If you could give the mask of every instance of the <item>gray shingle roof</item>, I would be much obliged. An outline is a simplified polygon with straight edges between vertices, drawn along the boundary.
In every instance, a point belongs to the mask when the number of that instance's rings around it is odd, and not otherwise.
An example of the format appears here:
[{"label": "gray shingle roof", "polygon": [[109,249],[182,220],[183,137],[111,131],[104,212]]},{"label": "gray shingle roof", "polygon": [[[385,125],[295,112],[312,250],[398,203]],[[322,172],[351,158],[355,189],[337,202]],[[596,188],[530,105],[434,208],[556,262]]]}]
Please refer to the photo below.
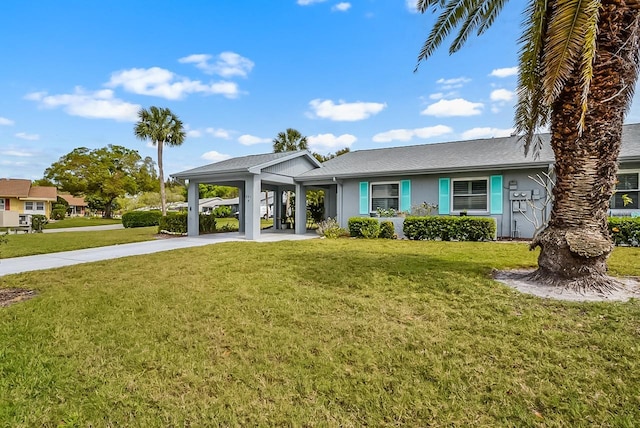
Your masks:
[{"label": "gray shingle roof", "polygon": [[233,158],[184,171],[177,173],[171,175],[179,178],[207,174],[232,173],[235,172],[249,172],[250,169],[268,164],[273,161],[276,161],[287,157],[291,157],[295,154],[298,155],[302,152],[307,151],[300,151],[296,152],[271,153],[251,155]]},{"label": "gray shingle roof", "polygon": [[[525,158],[522,144],[516,136],[509,137],[440,143],[356,151],[350,152],[323,163],[322,167],[302,174],[297,179],[306,180],[325,179],[335,177],[375,176],[399,174],[407,175],[427,172],[481,170],[500,168],[523,168],[533,166],[546,165],[553,162],[553,153],[549,144],[550,134],[542,134],[543,145],[539,158],[535,159],[531,153]],[[627,158],[640,159],[640,124],[624,126],[621,159]]]}]

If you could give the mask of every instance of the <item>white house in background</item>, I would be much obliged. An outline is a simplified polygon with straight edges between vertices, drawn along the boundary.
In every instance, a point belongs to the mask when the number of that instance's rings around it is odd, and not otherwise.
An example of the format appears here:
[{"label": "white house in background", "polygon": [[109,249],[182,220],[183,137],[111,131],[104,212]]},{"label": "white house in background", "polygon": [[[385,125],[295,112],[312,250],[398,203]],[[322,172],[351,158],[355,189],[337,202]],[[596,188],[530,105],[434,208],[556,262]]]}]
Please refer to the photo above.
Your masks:
[{"label": "white house in background", "polygon": [[[498,237],[532,237],[535,227],[530,220],[534,210],[543,222],[549,214],[549,205],[543,206],[553,182],[538,183],[530,177],[543,176],[553,170],[554,158],[549,144],[550,136],[544,133],[541,137],[543,145],[538,158],[525,158],[518,136],[367,150],[352,151],[321,164],[307,151],[262,154],[235,158],[177,173],[173,177],[188,181],[189,201],[197,201],[198,183],[234,186],[239,189],[239,209],[240,229],[250,241],[260,236],[260,200],[265,189],[281,195],[283,191],[293,191],[297,195],[305,195],[307,190],[325,190],[325,215],[336,219],[345,228],[350,217],[369,216],[380,208],[407,211],[425,202],[438,206],[436,214],[481,216],[495,218]],[[611,203],[611,215],[637,215],[640,211],[640,124],[624,125],[617,188]],[[295,234],[306,234],[306,215],[305,198],[298,196],[295,200]],[[198,207],[195,202],[189,202],[188,230],[190,234],[198,234]],[[274,218],[283,218],[284,205],[277,200],[274,206]],[[396,233],[402,234],[401,218],[395,218]],[[632,203],[624,206],[622,195],[630,196]],[[281,227],[280,221],[275,221],[275,228]]]},{"label": "white house in background", "polygon": [[[203,213],[210,213],[220,206],[226,206],[230,207],[232,214],[238,213],[239,209],[239,198],[226,198],[215,197],[211,198],[201,198],[198,202],[198,212]],[[267,205],[265,193],[268,193],[268,216],[269,218],[273,217],[274,209],[274,192],[262,192],[260,203],[260,217],[265,218],[267,217]],[[188,206],[188,202],[182,202],[170,204],[168,208],[171,210],[187,210]]]}]

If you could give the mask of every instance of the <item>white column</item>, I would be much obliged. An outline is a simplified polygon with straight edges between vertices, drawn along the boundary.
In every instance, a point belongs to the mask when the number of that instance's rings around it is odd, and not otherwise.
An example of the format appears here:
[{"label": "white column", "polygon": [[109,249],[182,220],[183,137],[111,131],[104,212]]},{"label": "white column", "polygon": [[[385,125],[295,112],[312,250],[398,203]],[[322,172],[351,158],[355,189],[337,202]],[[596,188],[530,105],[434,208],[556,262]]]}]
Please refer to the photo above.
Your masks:
[{"label": "white column", "polygon": [[238,214],[239,229],[239,233],[245,233],[245,219],[246,217],[245,212],[246,204],[244,198],[246,185],[243,181],[243,184],[238,187],[238,195],[239,199]]},{"label": "white column", "polygon": [[282,190],[279,185],[275,187],[274,194],[274,211],[273,215],[274,219],[274,229],[281,229],[281,219],[283,214],[282,211]]},{"label": "white column", "polygon": [[245,208],[245,217],[244,221],[245,225],[245,239],[250,240],[257,240],[260,236],[260,210],[261,188],[261,179],[257,174],[245,180],[245,192],[244,196]]},{"label": "white column", "polygon": [[189,180],[187,193],[188,205],[187,228],[187,232],[188,236],[199,236],[199,183]]},{"label": "white column", "polygon": [[306,188],[300,184],[296,183],[295,192],[295,234],[306,234]]}]

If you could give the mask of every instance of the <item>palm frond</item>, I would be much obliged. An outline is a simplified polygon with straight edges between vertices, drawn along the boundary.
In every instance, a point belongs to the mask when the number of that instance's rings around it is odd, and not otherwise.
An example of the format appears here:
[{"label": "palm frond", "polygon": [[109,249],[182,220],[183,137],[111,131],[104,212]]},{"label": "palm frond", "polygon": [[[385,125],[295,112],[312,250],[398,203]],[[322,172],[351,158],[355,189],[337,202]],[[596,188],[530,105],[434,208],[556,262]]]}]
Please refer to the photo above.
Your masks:
[{"label": "palm frond", "polygon": [[598,30],[599,7],[600,8],[599,2],[592,2],[589,6],[596,9],[592,11],[588,11],[589,15],[588,25],[585,29],[584,44],[579,66],[580,68],[580,76],[582,89],[581,100],[581,114],[578,126],[580,135],[583,132],[588,105],[588,99],[591,83],[593,76],[593,68],[596,52],[596,41]]},{"label": "palm frond", "polygon": [[482,22],[478,29],[477,35],[482,35],[493,23],[498,14],[499,14],[508,0],[492,0],[494,1],[485,2],[483,9],[483,13]]},{"label": "palm frond", "polygon": [[585,30],[593,20],[593,16],[597,11],[601,0],[556,0],[548,23],[545,53],[543,60],[544,67],[543,78],[543,88],[545,92],[545,102],[551,104],[561,92],[565,84],[575,70],[576,63],[581,56],[585,47]]}]

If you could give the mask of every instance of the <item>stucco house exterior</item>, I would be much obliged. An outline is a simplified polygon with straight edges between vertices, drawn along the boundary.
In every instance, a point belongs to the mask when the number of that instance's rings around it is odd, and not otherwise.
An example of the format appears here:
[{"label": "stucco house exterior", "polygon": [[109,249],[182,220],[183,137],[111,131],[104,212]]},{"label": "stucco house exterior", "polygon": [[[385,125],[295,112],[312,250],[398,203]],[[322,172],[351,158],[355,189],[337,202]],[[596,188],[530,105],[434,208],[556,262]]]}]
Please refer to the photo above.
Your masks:
[{"label": "stucco house exterior", "polygon": [[41,186],[32,186],[30,180],[24,179],[20,179],[0,178],[0,227],[13,227],[21,225],[19,217],[31,214],[40,214],[49,217],[53,203],[57,202],[57,190],[55,187]]},{"label": "stucco house exterior", "polygon": [[[198,183],[236,186],[240,191],[240,229],[249,240],[260,237],[259,210],[260,193],[268,189],[278,195],[287,190],[299,195],[309,190],[325,190],[325,216],[335,218],[345,228],[350,217],[374,215],[378,208],[408,212],[424,202],[438,206],[434,214],[483,216],[496,219],[498,237],[531,238],[535,230],[534,212],[540,225],[550,211],[547,192],[552,186],[553,157],[548,134],[541,134],[542,148],[538,157],[525,157],[518,136],[354,151],[337,157],[321,164],[307,151],[262,154],[236,158],[173,174],[178,179],[188,180],[189,230],[197,232],[197,194]],[[624,126],[617,189],[611,203],[611,215],[640,215],[640,124]],[[305,198],[295,198],[295,233],[306,233],[306,217]],[[283,207],[277,202],[274,207],[276,220],[283,215]],[[395,218],[396,232],[401,234],[403,218]],[[632,202],[624,207],[622,195],[630,196]]]},{"label": "stucco house exterior", "polygon": [[74,217],[81,216],[88,214],[87,207],[88,209],[88,205],[84,198],[85,197],[77,197],[67,194],[60,194],[59,196],[65,200],[68,203],[67,214]]}]

